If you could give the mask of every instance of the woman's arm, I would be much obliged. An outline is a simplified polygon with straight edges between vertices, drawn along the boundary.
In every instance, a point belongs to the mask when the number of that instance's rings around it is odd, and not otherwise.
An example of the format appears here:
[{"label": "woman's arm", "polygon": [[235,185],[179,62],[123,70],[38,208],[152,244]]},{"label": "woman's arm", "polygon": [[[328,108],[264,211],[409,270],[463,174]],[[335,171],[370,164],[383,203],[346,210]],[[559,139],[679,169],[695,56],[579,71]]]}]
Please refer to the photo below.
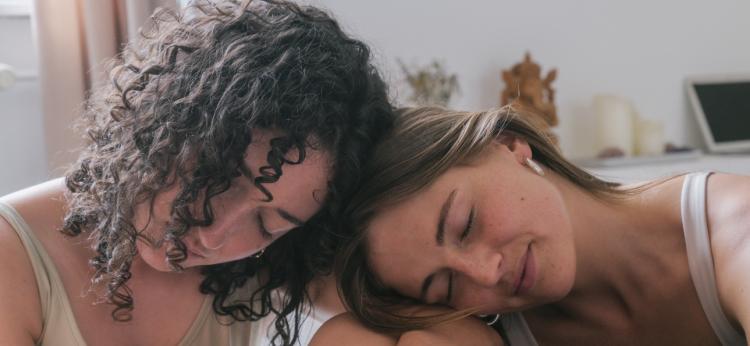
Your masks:
[{"label": "woman's arm", "polygon": [[404,333],[399,339],[397,345],[400,346],[419,346],[423,345],[440,346],[457,346],[464,345],[487,346],[502,346],[503,342],[501,336],[484,322],[475,317],[470,317],[438,325],[425,329],[412,331]]},{"label": "woman's arm", "polygon": [[336,316],[325,322],[315,334],[309,345],[314,346],[347,345],[378,346],[390,346],[397,345],[397,338],[376,332],[365,327],[360,323],[349,313],[345,313]]},{"label": "woman's arm", "polygon": [[312,346],[346,345],[351,344],[371,346],[421,346],[425,345],[438,346],[457,346],[461,345],[490,346],[503,346],[502,338],[494,330],[478,319],[474,318],[467,318],[456,321],[445,323],[426,329],[407,332],[398,337],[382,334],[368,329],[360,323],[348,312],[337,316],[328,321],[318,330],[310,344]]}]

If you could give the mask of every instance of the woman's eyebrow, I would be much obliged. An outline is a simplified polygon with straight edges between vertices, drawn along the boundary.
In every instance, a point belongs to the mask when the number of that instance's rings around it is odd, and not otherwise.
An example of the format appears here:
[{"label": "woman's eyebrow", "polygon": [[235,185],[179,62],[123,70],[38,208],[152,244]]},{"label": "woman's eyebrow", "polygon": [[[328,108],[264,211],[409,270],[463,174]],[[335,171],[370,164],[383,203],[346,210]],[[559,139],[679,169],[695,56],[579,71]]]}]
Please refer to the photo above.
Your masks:
[{"label": "woman's eyebrow", "polygon": [[[455,188],[449,195],[446,200],[443,204],[440,211],[437,225],[436,238],[436,242],[438,246],[442,246],[444,243],[445,226],[445,222],[448,212],[449,212],[456,193]],[[423,280],[423,282],[420,294],[420,300],[425,301],[425,297],[434,278],[435,274],[436,273],[432,273]]]},{"label": "woman's eyebrow", "polygon": [[456,193],[455,188],[449,195],[444,203],[441,208],[437,225],[436,236],[436,242],[438,246],[442,246],[444,244],[445,222],[447,215],[450,210],[453,201]]}]

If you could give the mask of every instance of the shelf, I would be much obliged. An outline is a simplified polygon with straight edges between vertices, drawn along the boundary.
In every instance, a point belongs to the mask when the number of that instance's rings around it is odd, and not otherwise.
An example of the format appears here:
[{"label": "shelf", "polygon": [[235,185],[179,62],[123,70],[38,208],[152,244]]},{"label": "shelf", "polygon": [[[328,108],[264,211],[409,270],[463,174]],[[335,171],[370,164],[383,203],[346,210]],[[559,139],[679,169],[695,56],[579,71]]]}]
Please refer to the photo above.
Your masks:
[{"label": "shelf", "polygon": [[685,173],[701,171],[712,171],[746,175],[750,175],[750,154],[733,154],[731,155],[700,155],[694,158],[684,157],[665,160],[642,161],[636,164],[616,165],[604,165],[594,166],[581,164],[582,167],[593,174],[606,180],[615,181],[626,183],[645,181]]},{"label": "shelf", "polygon": [[616,158],[597,159],[583,160],[576,162],[579,166],[592,168],[630,166],[666,163],[678,161],[693,160],[697,160],[702,156],[702,152],[699,150],[689,150],[691,151],[676,152],[662,155],[642,156],[614,157]]}]

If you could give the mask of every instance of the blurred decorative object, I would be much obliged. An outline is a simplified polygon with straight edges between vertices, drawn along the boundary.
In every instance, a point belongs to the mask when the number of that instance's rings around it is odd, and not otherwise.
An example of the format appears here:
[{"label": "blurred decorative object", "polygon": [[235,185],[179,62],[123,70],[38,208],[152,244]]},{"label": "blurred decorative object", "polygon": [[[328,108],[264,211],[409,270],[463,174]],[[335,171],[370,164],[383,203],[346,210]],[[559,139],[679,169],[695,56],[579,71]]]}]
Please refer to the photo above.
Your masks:
[{"label": "blurred decorative object", "polygon": [[614,95],[595,95],[593,102],[594,113],[597,122],[599,153],[596,157],[603,158],[609,158],[619,156],[651,156],[664,154],[665,150],[664,128],[661,122],[640,117],[632,103],[625,98]]},{"label": "blurred decorative object", "polygon": [[597,123],[598,143],[600,150],[598,157],[612,157],[615,149],[622,153],[623,156],[629,156],[633,154],[634,150],[634,111],[631,103],[627,100],[621,97],[613,95],[596,95],[593,101],[594,115],[595,113]]},{"label": "blurred decorative object", "polygon": [[616,147],[607,147],[599,152],[596,157],[599,159],[605,159],[623,157],[625,156],[625,153],[620,149]]},{"label": "blurred decorative object", "polygon": [[412,91],[409,99],[414,105],[425,106],[429,105],[447,107],[454,93],[460,91],[456,74],[448,74],[442,64],[434,59],[431,63],[425,66],[411,67],[406,66],[401,60],[396,60],[401,68]]},{"label": "blurred decorative object", "polygon": [[665,144],[664,148],[664,152],[668,154],[677,153],[695,152],[699,152],[699,150],[689,146],[678,146],[670,142],[669,142]]},{"label": "blurred decorative object", "polygon": [[16,76],[14,71],[12,67],[8,65],[4,64],[0,64],[0,91],[10,88],[14,84],[16,80]]},{"label": "blurred decorative object", "polygon": [[501,94],[501,105],[504,106],[510,104],[515,107],[527,110],[529,114],[533,114],[537,115],[539,119],[535,123],[539,126],[557,143],[556,135],[552,133],[550,128],[555,126],[559,123],[554,102],[555,91],[552,87],[552,82],[556,79],[557,73],[557,69],[553,69],[548,72],[546,76],[542,80],[541,70],[540,66],[536,63],[532,61],[531,55],[528,51],[524,56],[524,61],[515,65],[509,70],[502,70],[502,78],[506,85]]},{"label": "blurred decorative object", "polygon": [[664,128],[662,123],[658,121],[639,117],[636,119],[635,130],[635,155],[644,156],[662,155],[665,151]]}]

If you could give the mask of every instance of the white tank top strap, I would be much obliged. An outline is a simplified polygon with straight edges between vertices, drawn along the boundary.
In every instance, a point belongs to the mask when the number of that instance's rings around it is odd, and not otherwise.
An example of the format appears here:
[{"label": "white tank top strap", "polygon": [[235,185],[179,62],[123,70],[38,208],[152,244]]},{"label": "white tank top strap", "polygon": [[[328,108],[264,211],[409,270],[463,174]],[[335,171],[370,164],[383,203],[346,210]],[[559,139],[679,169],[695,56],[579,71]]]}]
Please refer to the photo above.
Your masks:
[{"label": "white tank top strap", "polygon": [[724,346],[746,345],[745,339],[730,323],[723,311],[719,301],[716,285],[713,260],[707,223],[706,206],[706,192],[707,180],[711,172],[688,174],[684,179],[681,201],[681,209],[684,235],[686,241],[687,255],[690,273],[701,304],[709,322],[720,341]]}]

